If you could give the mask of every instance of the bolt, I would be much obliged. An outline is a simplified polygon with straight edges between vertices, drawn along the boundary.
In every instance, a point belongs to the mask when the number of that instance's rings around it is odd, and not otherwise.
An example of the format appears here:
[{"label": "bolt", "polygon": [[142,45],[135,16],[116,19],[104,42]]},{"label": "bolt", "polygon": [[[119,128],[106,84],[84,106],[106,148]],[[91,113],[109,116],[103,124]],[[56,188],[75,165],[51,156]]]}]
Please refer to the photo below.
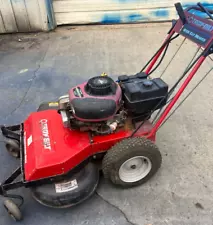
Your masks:
[{"label": "bolt", "polygon": [[131,165],[131,169],[136,169],[136,165]]}]

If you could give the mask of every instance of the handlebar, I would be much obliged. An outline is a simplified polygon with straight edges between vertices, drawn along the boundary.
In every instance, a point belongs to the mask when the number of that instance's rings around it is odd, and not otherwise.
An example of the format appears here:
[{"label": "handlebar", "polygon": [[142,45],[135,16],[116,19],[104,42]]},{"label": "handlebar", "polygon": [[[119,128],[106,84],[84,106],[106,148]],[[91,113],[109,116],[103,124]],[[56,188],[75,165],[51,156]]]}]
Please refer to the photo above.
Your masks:
[{"label": "handlebar", "polygon": [[[186,7],[186,11],[194,10],[206,13],[209,17],[209,18],[213,20],[213,16],[210,14],[213,14],[213,10],[206,9],[201,3],[196,4],[199,6],[191,6],[187,8]],[[185,24],[187,20],[186,21],[186,17],[182,6],[180,2],[178,3],[176,3],[175,6],[178,14],[180,18],[183,23],[184,24]]]},{"label": "handlebar", "polygon": [[[206,11],[204,10],[205,8],[204,9],[201,9],[201,7],[198,7],[198,6],[190,6],[190,7],[186,8],[186,11],[194,10],[206,13]],[[210,14],[213,14],[213,10],[210,10],[210,9],[206,9]],[[199,4],[199,3],[198,3]],[[202,7],[203,7],[203,6]]]}]

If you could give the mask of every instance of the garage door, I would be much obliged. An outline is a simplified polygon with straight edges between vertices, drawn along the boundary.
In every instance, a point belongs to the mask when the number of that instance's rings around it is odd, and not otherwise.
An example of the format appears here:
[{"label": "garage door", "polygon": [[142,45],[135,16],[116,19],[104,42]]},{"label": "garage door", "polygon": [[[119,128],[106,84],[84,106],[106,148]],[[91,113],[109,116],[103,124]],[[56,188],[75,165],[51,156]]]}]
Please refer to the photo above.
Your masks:
[{"label": "garage door", "polygon": [[0,33],[7,33],[22,32],[43,31],[47,31],[52,29],[55,27],[55,23],[54,16],[52,8],[52,0],[0,0]]},{"label": "garage door", "polygon": [[[174,8],[174,4],[179,0],[53,0],[53,6],[57,25],[66,24],[77,24],[100,23],[127,23],[132,22],[155,21],[169,20],[176,17],[176,13]],[[191,4],[196,4],[197,1],[191,0],[181,1],[183,6],[187,6]],[[210,1],[205,1],[205,5],[209,7],[213,7],[212,0],[208,0]]]}]

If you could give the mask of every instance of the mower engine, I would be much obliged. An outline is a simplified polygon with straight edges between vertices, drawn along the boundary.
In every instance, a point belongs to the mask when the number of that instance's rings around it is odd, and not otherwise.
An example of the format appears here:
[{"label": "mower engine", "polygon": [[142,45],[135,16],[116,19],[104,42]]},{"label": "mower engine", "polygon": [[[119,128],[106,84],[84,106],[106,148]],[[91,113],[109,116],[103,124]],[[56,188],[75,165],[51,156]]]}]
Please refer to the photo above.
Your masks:
[{"label": "mower engine", "polygon": [[87,131],[92,131],[99,135],[103,135],[112,133],[118,128],[124,126],[125,122],[128,117],[135,122],[143,121],[150,113],[153,109],[156,110],[164,106],[167,100],[168,86],[162,79],[158,78],[150,80],[145,73],[140,73],[133,76],[121,76],[118,78],[118,82],[113,81],[109,76],[99,76],[88,79],[90,80],[71,89],[68,94],[59,98],[59,111],[62,117],[64,126],[74,130]]},{"label": "mower engine", "polygon": [[72,129],[76,129],[82,131],[93,131],[98,134],[108,134],[113,132],[119,126],[123,126],[124,122],[126,118],[126,112],[123,107],[122,92],[120,86],[109,77],[107,76],[92,77],[89,81],[72,88],[69,92],[69,95],[64,96],[60,97],[59,102],[59,110],[61,114],[64,126]]}]

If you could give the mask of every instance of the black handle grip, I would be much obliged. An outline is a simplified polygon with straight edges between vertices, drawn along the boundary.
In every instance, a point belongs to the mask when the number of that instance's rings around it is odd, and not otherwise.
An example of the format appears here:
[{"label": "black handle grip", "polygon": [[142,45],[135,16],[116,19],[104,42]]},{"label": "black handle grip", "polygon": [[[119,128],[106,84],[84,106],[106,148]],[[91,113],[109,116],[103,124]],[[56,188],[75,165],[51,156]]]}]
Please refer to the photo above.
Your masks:
[{"label": "black handle grip", "polygon": [[206,9],[200,2],[197,4],[201,9],[201,10],[207,14],[210,18],[211,19],[213,20],[213,16],[211,14],[208,10],[209,9]]},{"label": "black handle grip", "polygon": [[180,18],[183,24],[187,23],[186,22],[186,17],[182,6],[180,2],[178,3],[177,4],[176,2],[175,7]]},{"label": "black handle grip", "polygon": [[[200,7],[196,6],[191,6],[187,8],[186,11],[188,11],[188,12],[192,10],[197,10],[195,11],[203,12],[203,11]],[[213,14],[213,10],[209,9],[208,8],[208,12],[211,14]]]}]

